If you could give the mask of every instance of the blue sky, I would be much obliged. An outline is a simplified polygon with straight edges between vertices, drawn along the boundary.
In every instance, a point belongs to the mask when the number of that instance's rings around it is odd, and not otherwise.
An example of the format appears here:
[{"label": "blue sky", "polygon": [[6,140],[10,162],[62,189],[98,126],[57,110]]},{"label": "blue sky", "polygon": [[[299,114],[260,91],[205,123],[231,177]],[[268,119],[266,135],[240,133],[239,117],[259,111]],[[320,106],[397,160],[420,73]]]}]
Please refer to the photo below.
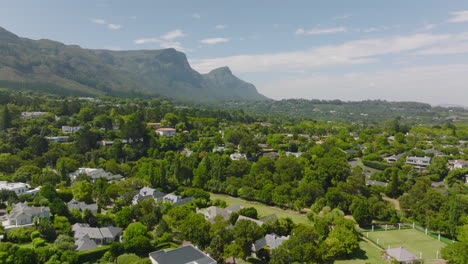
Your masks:
[{"label": "blue sky", "polygon": [[468,104],[468,1],[405,0],[379,1],[374,0],[332,1],[265,1],[243,0],[230,1],[214,0],[159,1],[153,0],[82,0],[78,1],[66,0],[1,0],[0,25],[20,36],[35,39],[48,38],[68,44],[76,44],[86,48],[121,50],[175,48],[186,53],[193,68],[203,73],[222,66],[229,66],[237,76],[256,85],[260,92],[273,99],[292,98],[340,99],[345,100],[380,99],[402,101],[419,101],[434,104]]}]

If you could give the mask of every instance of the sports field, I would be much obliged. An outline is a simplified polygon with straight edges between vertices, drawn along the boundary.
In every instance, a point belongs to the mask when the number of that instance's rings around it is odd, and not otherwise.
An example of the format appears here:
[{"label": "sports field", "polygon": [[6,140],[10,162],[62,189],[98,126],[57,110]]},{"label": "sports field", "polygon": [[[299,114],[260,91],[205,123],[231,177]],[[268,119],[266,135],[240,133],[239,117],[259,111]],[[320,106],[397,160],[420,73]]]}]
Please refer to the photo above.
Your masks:
[{"label": "sports field", "polygon": [[367,263],[378,264],[389,264],[381,257],[382,255],[381,251],[374,246],[363,240],[362,239],[359,243],[360,249],[362,250],[360,254],[352,259],[350,260],[339,260],[334,262],[334,264],[363,264]]},{"label": "sports field", "polygon": [[436,252],[439,251],[438,257],[440,258],[440,250],[448,244],[444,243],[427,235],[420,231],[413,229],[403,229],[401,230],[382,231],[370,232],[363,232],[363,236],[367,237],[368,233],[368,238],[378,244],[385,249],[390,248],[403,247],[415,255],[419,258],[421,253],[423,259],[436,259]]},{"label": "sports field", "polygon": [[210,195],[212,200],[217,199],[224,200],[228,206],[235,204],[239,204],[245,207],[254,207],[258,213],[260,218],[273,214],[276,214],[279,218],[283,218],[290,217],[295,223],[299,224],[299,223],[311,225],[309,221],[305,214],[301,214],[295,211],[291,210],[284,210],[280,208],[266,205],[258,202],[244,200],[239,198],[232,197],[227,195],[219,194],[215,194],[211,193]]}]

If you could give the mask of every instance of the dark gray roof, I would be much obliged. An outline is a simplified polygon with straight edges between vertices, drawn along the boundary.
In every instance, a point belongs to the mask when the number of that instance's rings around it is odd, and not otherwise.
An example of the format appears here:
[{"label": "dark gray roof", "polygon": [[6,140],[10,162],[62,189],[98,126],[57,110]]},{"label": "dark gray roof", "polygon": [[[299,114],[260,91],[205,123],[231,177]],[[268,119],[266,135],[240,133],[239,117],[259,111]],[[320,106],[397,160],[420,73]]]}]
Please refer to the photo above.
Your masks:
[{"label": "dark gray roof", "polygon": [[170,251],[162,250],[150,253],[149,256],[153,263],[164,264],[214,264],[218,263],[216,261],[198,249],[191,245],[186,245],[188,246],[181,247]]},{"label": "dark gray roof", "polygon": [[411,261],[419,259],[415,256],[415,255],[405,249],[401,247],[400,248],[396,248],[385,250],[384,252],[388,255],[392,257],[398,261],[401,262]]},{"label": "dark gray roof", "polygon": [[289,236],[279,236],[273,233],[274,234],[268,234],[264,237],[263,237],[258,240],[253,244],[252,249],[253,251],[257,251],[264,247],[268,247],[269,249],[273,249],[277,248],[285,241],[289,239]]},{"label": "dark gray roof", "polygon": [[97,247],[97,245],[94,241],[90,239],[88,235],[86,235],[81,238],[75,241],[75,245],[77,246],[76,250],[79,251],[81,251],[93,249]]}]

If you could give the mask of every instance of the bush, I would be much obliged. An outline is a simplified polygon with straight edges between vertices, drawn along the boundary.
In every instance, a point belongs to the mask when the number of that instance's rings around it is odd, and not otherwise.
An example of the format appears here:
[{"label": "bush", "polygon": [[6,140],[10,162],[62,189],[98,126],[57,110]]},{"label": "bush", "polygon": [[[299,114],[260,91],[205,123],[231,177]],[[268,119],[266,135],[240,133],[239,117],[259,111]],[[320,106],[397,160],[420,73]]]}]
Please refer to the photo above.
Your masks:
[{"label": "bush", "polygon": [[8,241],[16,243],[25,243],[30,242],[32,241],[31,236],[32,232],[36,230],[32,227],[20,227],[18,228],[14,228],[8,231],[6,234]]},{"label": "bush", "polygon": [[44,239],[40,238],[34,238],[32,244],[33,242],[33,247],[35,248],[44,247],[46,245],[46,241]]},{"label": "bush", "polygon": [[91,250],[83,251],[79,251],[78,254],[78,263],[83,263],[88,262],[93,263],[97,262],[98,259],[102,258],[102,257],[110,248],[110,246],[103,246]]},{"label": "bush", "polygon": [[375,161],[366,160],[362,160],[362,162],[365,166],[376,169],[381,170],[385,170],[387,168],[394,167],[394,165],[381,162]]},{"label": "bush", "polygon": [[33,231],[30,236],[32,242],[35,238],[40,238],[40,232],[38,231]]}]

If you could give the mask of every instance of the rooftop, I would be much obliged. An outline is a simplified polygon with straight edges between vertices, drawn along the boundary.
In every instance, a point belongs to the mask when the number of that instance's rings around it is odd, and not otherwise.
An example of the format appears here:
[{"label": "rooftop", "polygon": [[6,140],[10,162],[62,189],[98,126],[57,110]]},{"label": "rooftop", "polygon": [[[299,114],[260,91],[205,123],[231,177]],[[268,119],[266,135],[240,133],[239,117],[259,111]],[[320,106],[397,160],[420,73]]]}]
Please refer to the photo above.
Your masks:
[{"label": "rooftop", "polygon": [[150,253],[149,256],[153,263],[162,264],[216,264],[217,262],[206,254],[201,251],[197,248],[192,245],[189,245],[172,250],[166,251],[167,250],[162,250]]}]

